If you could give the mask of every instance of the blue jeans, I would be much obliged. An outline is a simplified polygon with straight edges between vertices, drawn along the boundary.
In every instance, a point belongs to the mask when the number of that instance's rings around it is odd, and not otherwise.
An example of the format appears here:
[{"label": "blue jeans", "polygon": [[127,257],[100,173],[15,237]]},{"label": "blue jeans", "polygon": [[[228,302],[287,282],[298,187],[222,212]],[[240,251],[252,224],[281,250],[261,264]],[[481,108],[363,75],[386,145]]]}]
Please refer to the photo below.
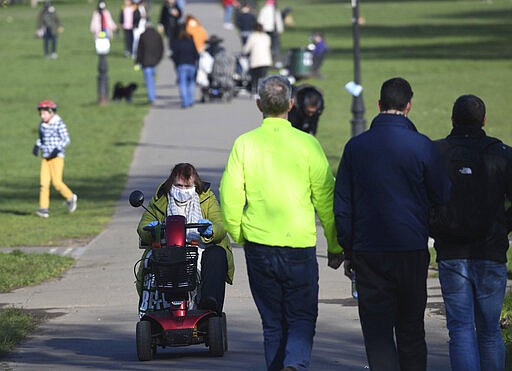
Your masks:
[{"label": "blue jeans", "polygon": [[155,102],[156,96],[155,75],[156,71],[154,66],[152,67],[144,67],[143,69],[143,73],[145,81],[147,92],[148,102],[153,104],[154,100]]},{"label": "blue jeans", "polygon": [[52,32],[48,29],[47,29],[43,36],[43,40],[44,50],[45,56],[49,56],[51,54],[56,53],[57,47],[57,35],[52,34]]},{"label": "blue jeans", "polygon": [[438,263],[439,271],[439,278],[446,310],[447,323],[450,339],[450,358],[452,370],[477,371],[503,371],[505,366],[505,349],[499,325],[499,319],[505,293],[507,278],[505,263],[483,260],[454,259],[456,260],[443,260]]},{"label": "blue jeans", "polygon": [[224,13],[224,23],[227,24],[231,23],[233,8],[232,4],[227,6],[225,6]]},{"label": "blue jeans", "polygon": [[305,370],[309,367],[318,311],[318,266],[315,247],[305,248],[274,247],[247,242],[244,247],[250,286],[253,298],[262,319],[266,364],[269,371],[280,370],[284,367],[292,366],[299,370]]},{"label": "blue jeans", "polygon": [[179,88],[182,107],[186,108],[192,106],[195,102],[195,79],[196,69],[194,65],[188,64],[181,64],[177,66],[178,78],[178,82]]}]

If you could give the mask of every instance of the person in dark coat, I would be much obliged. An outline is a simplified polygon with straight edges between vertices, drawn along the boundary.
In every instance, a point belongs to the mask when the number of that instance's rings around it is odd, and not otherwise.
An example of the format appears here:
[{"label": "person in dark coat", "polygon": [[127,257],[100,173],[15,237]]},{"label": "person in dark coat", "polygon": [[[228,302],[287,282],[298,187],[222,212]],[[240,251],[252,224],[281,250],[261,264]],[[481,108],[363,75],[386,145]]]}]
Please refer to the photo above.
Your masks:
[{"label": "person in dark coat", "polygon": [[323,111],[324,107],[324,103],[323,96],[320,90],[311,85],[304,84],[297,87],[294,92],[294,104],[288,115],[288,119],[292,124],[293,127],[316,136],[319,118]]},{"label": "person in dark coat", "polygon": [[43,42],[45,57],[55,59],[57,58],[57,44],[58,34],[63,31],[63,27],[61,25],[60,20],[54,7],[49,0],[45,2],[45,3],[43,8],[39,14],[38,18],[36,35],[42,38]]},{"label": "person in dark coat", "polygon": [[255,30],[257,24],[257,20],[255,15],[252,11],[251,6],[248,2],[242,4],[239,12],[237,12],[235,20],[235,24],[239,31],[241,40],[242,47],[244,46],[251,32]]},{"label": "person in dark coat", "polygon": [[424,315],[427,299],[427,287],[426,282],[430,257],[428,248],[429,226],[429,206],[443,204],[449,201],[451,185],[440,154],[435,144],[427,137],[419,133],[407,116],[411,108],[413,92],[408,81],[397,77],[383,83],[378,104],[380,112],[372,121],[370,129],[350,139],[346,145],[340,162],[334,190],[334,210],[338,239],[345,252],[345,275],[351,277],[354,273],[358,297],[359,314],[370,370],[427,370],[427,349],[425,340]]},{"label": "person in dark coat", "polygon": [[439,277],[446,314],[446,322],[450,338],[449,345],[451,370],[505,370],[505,348],[500,327],[500,316],[507,284],[507,251],[509,247],[508,235],[512,229],[512,149],[500,140],[487,135],[483,128],[486,122],[486,109],[483,100],[474,95],[462,95],[454,102],[451,119],[453,128],[447,138],[437,141],[453,183],[452,198],[446,206],[431,209],[431,232],[437,254]]},{"label": "person in dark coat", "polygon": [[178,83],[182,108],[188,108],[194,105],[195,101],[195,85],[197,66],[199,58],[199,54],[193,40],[184,27],[182,27],[178,35],[178,37],[173,44],[173,50],[172,59],[176,66],[178,77]]},{"label": "person in dark coat", "polygon": [[177,3],[176,0],[166,0],[162,7],[160,17],[159,23],[163,26],[164,31],[168,40],[169,49],[172,49],[172,43],[174,39],[178,36],[179,28],[179,20],[182,14],[182,10]]},{"label": "person in dark coat", "polygon": [[150,24],[146,24],[146,30],[142,33],[140,37],[137,51],[136,62],[142,69],[144,76],[149,104],[152,104],[156,98],[156,90],[155,81],[156,67],[162,59],[164,47],[162,38],[158,32]]}]

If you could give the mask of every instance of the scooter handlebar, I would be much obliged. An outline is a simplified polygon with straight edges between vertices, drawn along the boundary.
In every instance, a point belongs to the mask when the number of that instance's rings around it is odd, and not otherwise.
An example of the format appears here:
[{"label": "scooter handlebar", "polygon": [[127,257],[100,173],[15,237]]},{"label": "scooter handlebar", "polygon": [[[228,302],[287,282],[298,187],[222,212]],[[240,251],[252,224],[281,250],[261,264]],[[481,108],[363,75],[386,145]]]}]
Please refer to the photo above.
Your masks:
[{"label": "scooter handlebar", "polygon": [[189,229],[194,228],[207,227],[211,224],[207,223],[187,223],[186,225],[185,223],[185,228]]},{"label": "scooter handlebar", "polygon": [[[188,229],[204,227],[207,227],[211,224],[207,223],[187,223],[186,225],[185,223],[185,228]],[[144,225],[143,230],[147,231],[151,231],[156,229],[156,226],[145,226]]]}]

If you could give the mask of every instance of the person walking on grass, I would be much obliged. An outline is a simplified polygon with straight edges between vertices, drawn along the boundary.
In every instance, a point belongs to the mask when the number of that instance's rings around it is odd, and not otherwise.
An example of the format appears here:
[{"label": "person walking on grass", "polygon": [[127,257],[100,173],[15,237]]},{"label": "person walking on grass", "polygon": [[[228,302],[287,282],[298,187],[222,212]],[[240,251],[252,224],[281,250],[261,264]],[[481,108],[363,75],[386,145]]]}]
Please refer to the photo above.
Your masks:
[{"label": "person walking on grass", "polygon": [[505,367],[505,349],[499,321],[507,283],[506,254],[509,246],[508,235],[512,228],[512,148],[504,144],[498,139],[487,136],[483,128],[486,121],[486,109],[483,100],[473,95],[463,95],[458,98],[453,106],[451,119],[453,128],[447,138],[437,141],[453,184],[451,201],[446,205],[431,210],[431,234],[435,241],[441,288],[446,311],[446,320],[450,338],[449,347],[451,367],[453,371],[502,371]]},{"label": "person walking on grass", "polygon": [[337,242],[332,209],[334,178],[323,149],[315,137],[293,128],[287,119],[288,113],[293,104],[291,85],[286,77],[274,75],[260,81],[258,92],[257,106],[264,116],[261,126],[237,138],[231,151],[220,185],[220,196],[225,228],[236,243],[244,245],[248,276],[252,295],[261,317],[263,327],[265,356],[267,369],[273,371],[307,370],[309,367],[318,311],[318,266],[316,254],[316,232],[315,211],[321,223],[328,245],[328,266],[336,270],[343,261],[342,249]]},{"label": "person walking on grass", "polygon": [[109,39],[112,39],[116,30],[117,30],[117,26],[113,19],[109,10],[107,9],[105,1],[99,0],[98,4],[97,9],[94,10],[91,18],[90,29],[96,39],[105,37]]},{"label": "person walking on grass", "polygon": [[334,211],[339,241],[345,252],[345,273],[349,278],[355,273],[359,314],[369,366],[372,371],[426,370],[427,358],[424,324],[424,314],[427,298],[427,288],[426,281],[430,257],[428,249],[428,225],[429,205],[446,203],[450,196],[450,183],[440,155],[434,143],[427,137],[419,133],[413,123],[407,116],[411,109],[413,92],[409,83],[401,78],[391,78],[382,85],[378,104],[380,112],[374,119],[369,130],[349,140],[346,145],[339,165],[334,194]]},{"label": "person walking on grass", "polygon": [[45,3],[38,17],[36,36],[43,39],[43,44],[45,57],[55,59],[58,57],[57,50],[57,46],[58,34],[64,31],[55,8],[49,0],[45,2]]},{"label": "person walking on grass", "polygon": [[60,116],[56,112],[57,106],[52,100],[44,100],[37,105],[41,120],[39,127],[39,136],[33,149],[33,155],[37,157],[40,150],[42,158],[40,173],[40,185],[39,208],[36,212],[36,215],[43,218],[49,218],[50,194],[50,184],[52,183],[55,188],[67,202],[68,211],[71,213],[75,211],[77,207],[77,197],[62,180],[64,165],[64,150],[70,144],[70,139],[66,125]]},{"label": "person walking on grass", "polygon": [[125,57],[132,57],[133,41],[134,13],[136,6],[131,0],[124,0],[124,4],[120,12],[119,19],[119,25],[123,28],[124,40],[124,53]]}]

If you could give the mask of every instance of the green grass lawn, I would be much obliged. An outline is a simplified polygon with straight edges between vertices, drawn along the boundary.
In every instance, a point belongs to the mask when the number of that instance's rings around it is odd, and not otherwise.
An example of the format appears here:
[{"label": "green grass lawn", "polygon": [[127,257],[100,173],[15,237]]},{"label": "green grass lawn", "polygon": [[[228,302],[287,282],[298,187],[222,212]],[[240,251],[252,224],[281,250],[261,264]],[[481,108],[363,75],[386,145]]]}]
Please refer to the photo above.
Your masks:
[{"label": "green grass lawn", "polygon": [[0,359],[4,356],[20,342],[31,332],[36,328],[37,323],[37,319],[32,316],[28,313],[18,308],[10,308],[0,310],[0,332],[3,336],[0,336]]},{"label": "green grass lawn", "polygon": [[[118,103],[100,107],[97,103],[97,62],[92,35],[89,31],[89,22],[95,4],[81,1],[53,1],[64,27],[64,32],[58,37],[58,60],[45,59],[43,55],[42,40],[33,37],[39,9],[33,9],[26,5],[7,6],[2,8],[0,14],[0,34],[10,36],[4,38],[0,54],[3,68],[0,98],[2,102],[0,174],[0,224],[1,246],[59,245],[65,239],[88,238],[101,232],[113,214],[113,207],[124,185],[134,149],[138,141],[144,115],[149,111],[145,103],[145,91],[141,72],[133,72],[133,61],[122,56],[123,48],[122,39],[118,37],[113,41],[112,51],[108,58],[110,86],[117,81],[138,83],[139,87],[133,104]],[[38,135],[39,118],[36,106],[39,101],[49,98],[58,103],[58,112],[67,124],[72,141],[66,152],[64,180],[79,197],[78,209],[73,215],[68,215],[63,199],[52,188],[50,218],[46,220],[36,217],[34,213],[38,206],[40,159],[32,156],[31,150]],[[116,16],[121,2],[112,0],[109,5]]]},{"label": "green grass lawn", "polygon": [[[68,257],[64,257],[48,254],[28,254],[15,250],[10,253],[4,253],[0,252],[0,293],[4,293],[23,286],[33,285],[58,276],[62,274],[73,265],[75,259]],[[16,308],[7,306],[0,309],[0,359],[16,346],[23,339],[36,328],[37,324],[45,320],[48,315],[42,311],[27,311],[22,308]]]},{"label": "green grass lawn", "polygon": [[63,257],[51,254],[40,254],[24,253],[17,250],[12,251],[14,252],[8,253],[0,252],[0,293],[10,292],[14,289],[39,283],[53,277],[59,276],[73,265],[74,259],[70,257]]}]

